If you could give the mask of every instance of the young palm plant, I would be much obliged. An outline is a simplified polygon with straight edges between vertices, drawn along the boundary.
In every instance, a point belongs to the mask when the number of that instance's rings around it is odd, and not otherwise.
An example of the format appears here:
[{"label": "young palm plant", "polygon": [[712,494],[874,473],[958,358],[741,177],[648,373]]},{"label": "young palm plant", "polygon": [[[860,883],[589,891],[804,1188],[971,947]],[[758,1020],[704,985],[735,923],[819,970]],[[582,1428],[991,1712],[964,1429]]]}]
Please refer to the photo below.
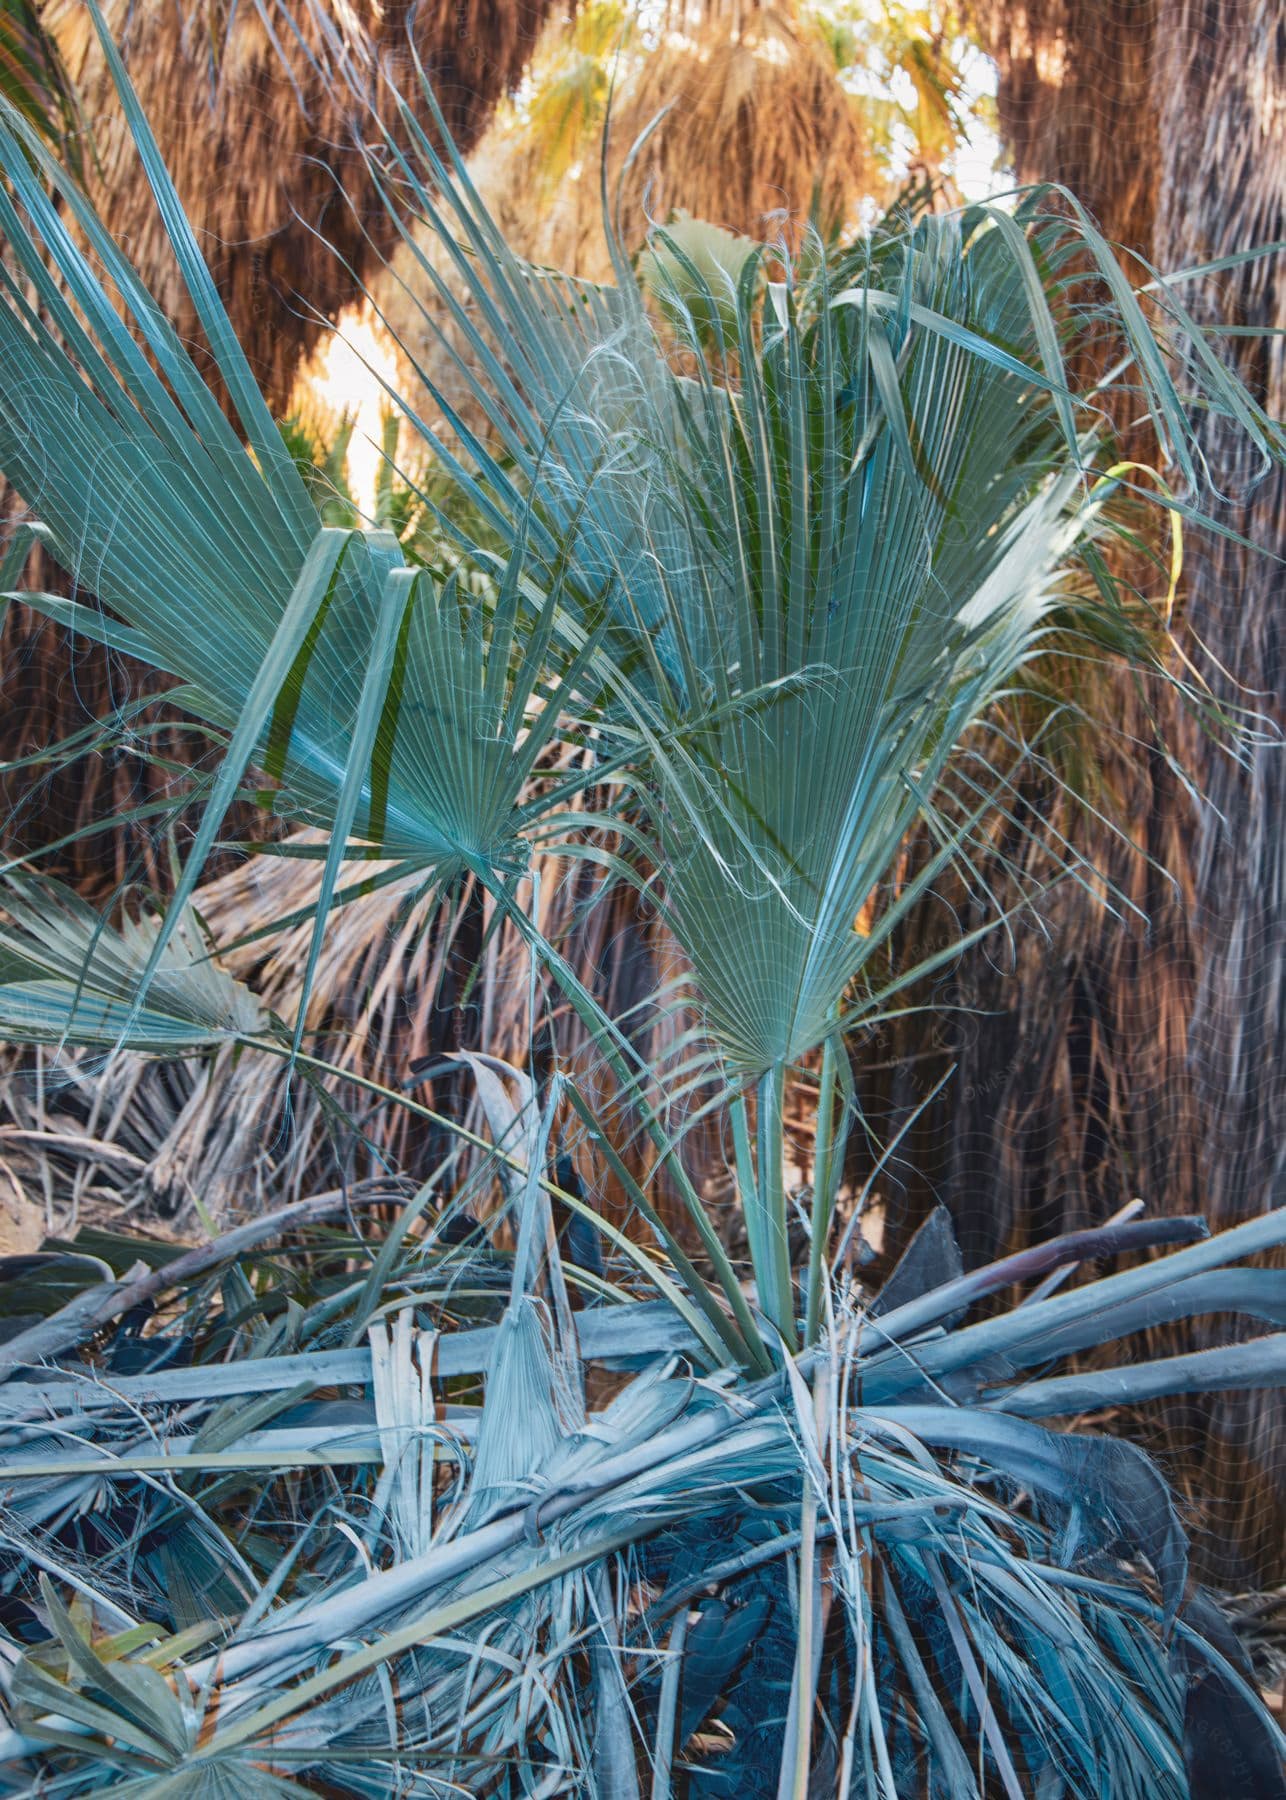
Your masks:
[{"label": "young palm plant", "polygon": [[[1152,414],[1191,513],[1200,490],[1176,369],[1271,457],[1282,441],[1179,313],[1169,360],[1094,230],[1046,212],[1041,196],[879,233],[846,258],[739,256],[726,281],[662,236],[648,278],[667,289],[659,325],[623,258],[615,288],[587,288],[521,265],[409,108],[368,154],[393,216],[434,222],[456,279],[424,261],[425,307],[473,400],[472,424],[431,388],[399,402],[467,506],[439,516],[464,571],[437,579],[389,531],[326,524],[252,381],[121,70],[121,95],[240,434],[71,180],[11,108],[1,129],[1,461],[81,595],[25,599],[181,682],[179,702],[221,742],[173,901],[100,917],[24,875],[0,941],[0,1026],[13,1040],[151,1055],[273,1057],[313,1083],[331,1073],[305,1045],[308,996],[330,915],[381,881],[446,895],[467,875],[530,954],[531,1067],[462,1049],[487,1132],[376,1089],[451,1134],[457,1146],[419,1188],[318,1196],[182,1256],[102,1234],[49,1248],[30,1310],[0,1347],[6,1772],[51,1792],[239,1793],[1184,1795],[1197,1739],[1222,1731],[1250,1792],[1274,1793],[1283,1744],[1218,1609],[1189,1585],[1184,1534],[1160,1472],[1128,1444],[1045,1425],[1152,1395],[1286,1379],[1286,1337],[1060,1378],[1048,1363],[1190,1313],[1286,1319],[1286,1276],[1235,1265],[1286,1238],[1281,1212],[1209,1241],[1199,1220],[1114,1223],[966,1275],[938,1218],[875,1298],[853,1276],[854,1212],[837,1234],[849,1113],[842,1042],[961,946],[947,941],[914,970],[888,966],[894,924],[1007,806],[1006,778],[969,747],[971,729],[1055,638],[1089,657],[1112,645],[1167,678],[1107,581],[1100,546],[1127,478],[1099,430],[1101,395],[1073,392],[1060,354],[1093,257],[1133,356],[1115,375]],[[296,1019],[280,1020],[220,968],[189,902],[233,800],[248,790],[311,836],[246,851],[316,853],[321,870]],[[583,861],[651,896],[685,957],[683,982],[655,999],[692,1019],[658,1068],[540,930],[539,889]],[[751,1253],[744,1282],[687,1172],[674,1109],[692,1100],[724,1121]],[[617,1094],[607,1116],[584,1084],[538,1059],[540,981],[579,1014]],[[784,1124],[786,1084],[817,1061],[812,1190],[790,1193]],[[628,1195],[639,1231],[611,1226],[569,1172],[571,1155]],[[889,874],[912,823],[928,821],[936,854],[900,883]],[[1058,1291],[1080,1263],[1156,1247],[1172,1252]],[[656,1180],[637,1180],[619,1138],[626,1113],[656,1150]]]}]

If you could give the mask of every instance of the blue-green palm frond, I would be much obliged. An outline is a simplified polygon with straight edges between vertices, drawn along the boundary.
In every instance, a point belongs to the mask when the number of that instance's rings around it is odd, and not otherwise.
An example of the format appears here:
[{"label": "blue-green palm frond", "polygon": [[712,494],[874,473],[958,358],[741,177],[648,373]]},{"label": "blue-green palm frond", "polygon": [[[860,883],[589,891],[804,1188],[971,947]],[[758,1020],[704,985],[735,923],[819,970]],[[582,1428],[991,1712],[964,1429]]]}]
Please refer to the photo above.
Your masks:
[{"label": "blue-green palm frond", "polygon": [[[466,868],[501,880],[525,865],[527,826],[574,789],[575,780],[533,785],[531,775],[567,723],[593,707],[594,620],[582,605],[575,635],[561,629],[558,556],[542,565],[543,586],[529,578],[521,521],[494,580],[474,584],[412,566],[392,532],[327,527],[255,385],[115,52],[104,35],[132,131],[239,430],[229,420],[183,346],[78,189],[12,107],[0,106],[0,236],[8,249],[0,277],[0,352],[9,373],[0,400],[0,467],[36,517],[42,542],[73,576],[75,597],[24,592],[25,601],[72,628],[179,680],[172,699],[227,742],[179,883],[172,918],[180,918],[230,806],[254,769],[271,779],[263,798],[281,816],[322,829],[329,840],[304,1000],[344,861],[378,852],[445,885]],[[139,992],[155,978],[171,924],[164,925]]]},{"label": "blue-green palm frond", "polygon": [[126,1047],[149,1054],[174,1057],[274,1035],[272,1020],[254,995],[220,966],[194,912],[186,910],[171,931],[154,971],[145,1006],[137,1008],[139,985],[156,949],[160,920],[128,914],[114,927],[72,892],[51,881],[13,880],[0,893],[0,1030],[12,1042]]},{"label": "blue-green palm frond", "polygon": [[[664,301],[665,325],[649,318],[636,276],[617,252],[617,286],[591,288],[524,265],[503,241],[458,159],[438,150],[406,119],[405,148],[380,144],[387,203],[428,221],[445,252],[440,266],[405,232],[430,298],[421,304],[470,406],[462,408],[424,371],[429,407],[403,403],[471,501],[500,533],[529,518],[536,557],[564,552],[569,609],[610,589],[602,650],[616,719],[648,809],[670,917],[694,968],[710,1031],[728,1062],[747,1075],[796,1058],[817,1043],[919,887],[882,906],[878,931],[864,938],[852,928],[914,820],[929,817],[943,862],[967,849],[975,816],[992,812],[1004,788],[982,771],[970,810],[938,813],[934,797],[960,739],[1045,645],[1056,603],[1064,625],[1078,558],[1103,571],[1097,550],[1121,476],[1105,454],[1106,390],[1076,391],[1063,356],[1069,337],[1099,321],[1127,346],[1114,380],[1155,423],[1189,512],[1201,509],[1192,433],[1160,339],[1087,220],[1056,219],[1036,193],[1012,214],[985,208],[879,231],[848,255],[772,272],[755,252],[716,274],[692,261],[682,232],[656,231],[646,279]],[[1266,458],[1281,452],[1280,433],[1208,358],[1198,332],[1185,363],[1203,404],[1232,412]],[[1078,257],[1100,273],[1110,295],[1095,315],[1078,287]],[[1150,645],[1122,629],[1114,641],[1161,672]]]},{"label": "blue-green palm frond", "polygon": [[[301,1480],[316,1462],[344,1469],[350,1498],[335,1516],[297,1522],[298,1548],[246,1606],[232,1634],[195,1622],[185,1644],[153,1622],[95,1671],[59,1613],[53,1643],[22,1661],[0,1754],[21,1760],[57,1751],[72,1794],[124,1779],[131,1754],[174,1769],[174,1780],[235,1779],[246,1758],[361,1793],[357,1770],[455,1759],[455,1779],[477,1792],[521,1766],[534,1741],[563,1784],[587,1777],[606,1692],[582,1673],[604,1628],[630,1680],[625,1766],[668,1752],[700,1791],[769,1793],[797,1763],[799,1681],[812,1667],[800,1594],[825,1560],[836,1608],[819,1690],[808,1673],[804,1767],[826,1768],[826,1715],[851,1720],[856,1754],[889,1772],[875,1793],[1025,1794],[1058,1777],[1069,1795],[1183,1793],[1188,1672],[1213,1682],[1251,1760],[1269,1767],[1283,1740],[1188,1575],[1186,1538],[1164,1479],[1142,1451],[1085,1429],[1066,1434],[1043,1423],[1068,1404],[1010,1360],[1016,1346],[1055,1340],[1077,1322],[1100,1343],[1162,1315],[1181,1292],[1190,1311],[1243,1311],[1279,1321],[1286,1303],[1283,1272],[1237,1269],[1236,1259],[1282,1242],[1281,1215],[1208,1239],[1195,1219],[1125,1223],[1055,1241],[964,1275],[956,1258],[912,1253],[883,1298],[832,1290],[832,1335],[792,1366],[759,1383],[695,1380],[672,1357],[698,1342],[650,1307],[612,1301],[584,1315],[583,1361],[638,1368],[586,1416],[547,1414],[538,1433],[513,1408],[536,1392],[501,1351],[502,1329],[421,1332],[402,1309],[391,1339],[377,1319],[368,1350],[271,1338],[229,1361],[219,1312],[196,1304],[181,1322],[197,1361],[100,1382],[89,1365],[9,1381],[0,1411],[16,1525],[86,1592],[121,1593],[122,1552],[84,1568],[65,1523],[69,1500],[90,1486],[126,1489],[168,1449],[223,1476],[254,1456]],[[476,1407],[433,1404],[434,1382],[486,1369],[484,1426],[522,1442],[498,1487],[494,1453],[474,1478],[491,1487],[483,1510],[436,1505],[433,1458],[462,1464],[480,1432]],[[1098,1412],[1152,1392],[1206,1391],[1225,1382],[1225,1349],[1171,1364],[1122,1357],[1094,1373],[1079,1405]],[[1171,1250],[1060,1294],[1040,1278],[1093,1257],[1169,1245]],[[208,1696],[181,1717],[133,1661],[174,1674],[180,1693]],[[992,1293],[1035,1281],[1021,1303],[944,1331]],[[1280,1332],[1255,1343],[1262,1380],[1286,1381]],[[182,1407],[166,1446],[138,1425]],[[391,1300],[413,1270],[403,1256],[388,1265]],[[370,1560],[350,1555],[359,1522]],[[937,1357],[917,1391],[904,1383]],[[329,1289],[314,1316],[335,1318]]]},{"label": "blue-green palm frond", "polygon": [[448,876],[466,862],[511,858],[525,819],[518,795],[560,719],[560,688],[577,656],[553,631],[557,599],[519,579],[521,531],[509,575],[481,593],[411,568],[392,533],[326,528],[239,350],[142,115],[118,64],[116,74],[139,150],[241,431],[237,431],[95,212],[11,108],[0,114],[0,231],[8,250],[0,278],[0,345],[9,374],[0,404],[0,466],[40,521],[43,539],[74,578],[80,599],[34,594],[23,597],[70,626],[179,679],[176,701],[238,743],[236,782],[253,759],[280,784],[275,805],[287,816],[390,846],[411,864]]}]

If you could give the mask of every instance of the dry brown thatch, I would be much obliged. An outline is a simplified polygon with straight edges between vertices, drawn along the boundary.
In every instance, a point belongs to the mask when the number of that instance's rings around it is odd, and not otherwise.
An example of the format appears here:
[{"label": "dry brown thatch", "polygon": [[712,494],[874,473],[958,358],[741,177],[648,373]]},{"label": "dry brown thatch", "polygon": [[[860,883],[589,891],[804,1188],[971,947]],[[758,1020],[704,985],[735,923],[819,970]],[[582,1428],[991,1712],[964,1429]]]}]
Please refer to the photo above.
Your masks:
[{"label": "dry brown thatch", "polygon": [[672,108],[644,146],[622,188],[622,219],[630,249],[641,239],[645,213],[662,220],[679,210],[755,238],[785,236],[796,243],[811,210],[828,229],[849,222],[856,199],[870,192],[874,174],[855,107],[838,80],[834,65],[809,27],[786,9],[747,8],[734,28],[718,18],[693,32],[675,32],[644,59],[614,109],[611,124],[614,157],[621,160],[665,107]]},{"label": "dry brown thatch", "polygon": [[[140,1212],[175,1222],[191,1215],[196,1199],[215,1218],[293,1202],[318,1188],[388,1172],[423,1180],[455,1144],[431,1125],[333,1075],[323,1083],[366,1136],[356,1134],[282,1063],[255,1055],[168,1066],[121,1054],[104,1069],[100,1057],[79,1055],[62,1064],[72,1081],[35,1080],[39,1057],[20,1058],[0,1086],[0,1184],[27,1201],[44,1202],[64,1232],[80,1212]],[[444,903],[408,877],[351,903],[332,915],[310,1000],[306,1049],[343,1070],[398,1090],[418,1062],[438,1065],[414,1097],[486,1135],[486,1120],[467,1070],[441,1061],[457,1050],[478,1048],[526,1069],[530,1054],[528,952],[512,929],[490,930],[492,906],[471,881]],[[595,900],[602,876],[578,864],[559,881],[542,882],[539,924],[626,1025],[640,1055],[662,1068],[686,1019],[643,1006],[674,969],[674,946],[623,888]],[[231,943],[305,909],[315,901],[321,868],[303,859],[261,857],[238,865],[201,887],[196,901],[217,942]],[[571,1067],[639,1180],[653,1167],[656,1151],[636,1136],[612,1078],[592,1055],[577,1015],[543,977],[538,983],[537,1066]],[[223,960],[281,1016],[293,1025],[312,927],[308,920],[261,942],[232,949]],[[708,1131],[688,1147],[693,1161],[717,1186],[723,1171],[722,1147]],[[630,1208],[611,1185],[595,1198],[623,1224]]]},{"label": "dry brown thatch", "polygon": [[[478,141],[497,102],[520,78],[553,0],[470,0],[465,4],[364,0],[343,10],[307,0],[231,8],[221,0],[109,0],[105,12],[244,347],[272,406],[287,406],[296,370],[323,330],[317,316],[336,317],[395,234],[352,139],[363,97],[378,100],[390,78],[415,100],[409,27],[457,143],[466,151]],[[91,175],[91,191],[110,229],[128,248],[151,290],[183,332],[196,336],[196,326],[82,0],[44,0],[42,15],[82,96],[101,165]]]},{"label": "dry brown thatch", "polygon": [[[1198,975],[1189,1029],[1201,1114],[1203,1204],[1223,1226],[1286,1201],[1286,769],[1278,746],[1261,747],[1246,770],[1198,745],[1193,748],[1210,802],[1194,846]],[[1286,65],[1280,9],[1269,0],[1245,0],[1216,14],[1190,0],[1163,0],[1158,27],[1157,93],[1163,156],[1154,243],[1154,259],[1166,270],[1206,262],[1243,248],[1286,240]],[[1286,596],[1279,564],[1216,535],[1198,535],[1188,551],[1188,616],[1213,657],[1259,694],[1278,727],[1286,727]],[[1207,1484],[1220,1487],[1220,1518],[1240,1541],[1265,1544],[1262,1571],[1280,1580],[1286,1569],[1286,1398],[1280,1392],[1223,1398],[1208,1411]],[[1227,521],[1249,540],[1280,552],[1286,545],[1286,470],[1249,489],[1245,452],[1225,420],[1210,416],[1203,424],[1202,446],[1220,490],[1239,499]],[[1286,272],[1280,256],[1241,266],[1187,296],[1204,322],[1286,331]],[[1286,338],[1227,339],[1230,362],[1273,419],[1286,418]]]}]

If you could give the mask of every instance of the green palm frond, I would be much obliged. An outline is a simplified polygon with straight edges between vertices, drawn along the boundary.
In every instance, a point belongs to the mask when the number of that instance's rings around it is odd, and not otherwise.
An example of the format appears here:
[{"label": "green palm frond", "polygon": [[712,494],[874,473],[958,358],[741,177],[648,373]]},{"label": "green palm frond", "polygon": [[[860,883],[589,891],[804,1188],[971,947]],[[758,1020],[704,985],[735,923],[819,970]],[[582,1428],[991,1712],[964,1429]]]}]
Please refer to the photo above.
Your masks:
[{"label": "green palm frond", "polygon": [[[280,815],[322,828],[331,840],[321,918],[338,886],[341,862],[374,850],[447,883],[464,867],[515,869],[526,859],[521,834],[551,799],[528,785],[593,651],[593,638],[571,646],[556,629],[558,594],[520,581],[521,541],[497,583],[438,580],[408,561],[393,533],[328,525],[251,379],[142,117],[117,69],[150,180],[248,442],[238,439],[178,340],[88,205],[12,112],[0,124],[0,231],[35,298],[5,269],[0,341],[11,377],[0,405],[0,466],[39,515],[47,543],[95,603],[24,592],[25,602],[182,682],[175,699],[229,744],[177,893],[180,905],[189,897],[247,768],[261,767],[276,784],[268,800]],[[75,217],[104,273],[73,249],[58,204]],[[77,456],[48,458],[68,416],[77,419]],[[126,311],[118,313],[104,283],[114,284]]]},{"label": "green palm frond", "polygon": [[[958,342],[898,324],[914,305],[950,319],[961,337],[989,343],[1016,290],[986,231],[974,238],[931,221],[909,246],[898,288],[841,294],[812,326],[801,326],[783,297],[780,330],[762,318],[763,352],[743,369],[737,412],[709,409],[708,466],[723,449],[733,477],[709,502],[713,543],[705,565],[724,575],[729,599],[712,591],[703,620],[675,619],[715,696],[710,721],[684,733],[685,765],[669,760],[659,781],[669,900],[722,1050],[748,1076],[797,1059],[824,1037],[850,983],[879,947],[906,900],[889,908],[876,935],[857,930],[858,913],[890,868],[910,824],[931,807],[953,749],[1034,649],[1069,553],[1097,527],[1076,466],[1089,447],[1065,445],[1048,391]],[[943,854],[962,851],[967,832],[944,833]],[[729,617],[718,644],[705,621]]]},{"label": "green palm frond", "polygon": [[219,966],[197,917],[190,909],[182,914],[167,937],[142,1008],[138,1008],[139,985],[152,960],[161,928],[160,919],[126,916],[117,928],[105,923],[97,911],[55,882],[13,879],[0,893],[0,1033],[21,1043],[84,1044],[109,1049],[118,1045],[148,1054],[177,1057],[271,1034],[271,1020],[251,992]]},{"label": "green palm frond", "polygon": [[[620,252],[615,289],[585,287],[519,264],[486,214],[465,170],[406,124],[414,155],[388,141],[389,189],[431,221],[453,256],[452,284],[422,258],[441,336],[484,426],[466,420],[425,376],[440,430],[407,413],[497,535],[524,526],[533,580],[557,552],[568,614],[603,622],[604,734],[618,745],[646,817],[647,880],[688,959],[712,1054],[689,1063],[690,1079],[760,1086],[758,1154],[739,1125],[739,1175],[762,1304],[788,1345],[795,1338],[776,1119],[785,1071],[837,1029],[880,1013],[899,991],[961,949],[951,941],[917,969],[888,970],[886,951],[897,923],[951,862],[967,864],[977,829],[999,817],[1030,834],[1010,808],[1012,757],[958,763],[956,749],[1039,653],[1099,658],[1108,644],[1161,681],[1176,681],[1155,638],[1131,626],[1100,551],[1124,485],[1103,425],[1105,390],[1077,391],[1063,349],[1087,325],[1086,260],[1110,293],[1096,316],[1129,346],[1111,380],[1152,418],[1187,514],[1203,508],[1192,427],[1176,383],[1175,363],[1201,402],[1234,414],[1267,462],[1282,452],[1281,433],[1227,375],[1190,319],[1149,320],[1084,214],[1072,225],[1037,191],[1011,212],[983,207],[882,230],[846,254],[812,257],[770,281],[757,253],[715,269],[690,231],[656,232],[644,272],[681,344],[656,330]],[[934,854],[900,890],[885,886],[899,847],[918,820],[927,822]],[[1109,623],[1078,630],[1086,588]],[[1072,852],[1049,875],[1083,875]]]},{"label": "green palm frond", "polygon": [[[499,239],[460,166],[448,166],[421,140],[422,169],[402,160],[397,177],[458,253],[467,314],[434,270],[424,271],[469,347],[462,373],[506,457],[461,419],[437,447],[498,529],[534,511],[533,559],[565,550],[569,605],[596,603],[610,581],[615,692],[623,730],[639,740],[633,764],[651,801],[669,903],[720,1046],[736,1067],[754,1075],[812,1048],[885,932],[864,943],[851,928],[914,817],[929,812],[954,746],[1038,649],[1077,558],[1095,556],[1114,490],[1099,448],[1102,395],[1074,393],[1063,361],[1069,260],[1076,247],[1112,263],[1096,233],[1046,216],[1038,194],[1014,217],[982,208],[887,235],[813,278],[762,287],[755,256],[714,282],[676,234],[658,233],[647,277],[686,327],[697,375],[673,369],[623,266],[617,290],[585,289],[522,268]],[[1120,378],[1154,414],[1182,478],[1197,481],[1190,428],[1154,332],[1118,276],[1111,307],[1134,351]],[[1206,367],[1212,403],[1234,405],[1265,454],[1281,449],[1277,430]],[[702,372],[701,341],[731,312],[726,371]],[[946,856],[963,850],[968,835],[937,818]],[[999,789],[984,787],[977,804],[995,807]]]}]

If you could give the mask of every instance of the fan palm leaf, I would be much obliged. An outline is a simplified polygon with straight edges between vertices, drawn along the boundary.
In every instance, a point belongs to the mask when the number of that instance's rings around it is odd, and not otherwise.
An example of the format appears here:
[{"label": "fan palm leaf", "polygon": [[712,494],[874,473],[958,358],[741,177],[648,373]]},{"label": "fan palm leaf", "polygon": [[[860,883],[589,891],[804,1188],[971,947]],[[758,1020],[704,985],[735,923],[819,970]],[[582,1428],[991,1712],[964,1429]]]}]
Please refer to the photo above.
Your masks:
[{"label": "fan palm leaf", "polygon": [[[975,760],[957,786],[952,751],[1049,639],[1053,613],[1081,656],[1120,646],[1163,674],[1153,651],[1108,594],[1109,621],[1077,621],[1075,564],[1099,577],[1113,493],[1132,485],[1102,446],[1106,389],[1077,394],[1063,354],[1087,255],[1110,291],[1105,311],[1129,348],[1115,379],[1147,410],[1189,498],[1165,502],[1192,513],[1201,507],[1191,430],[1162,347],[1102,240],[1082,213],[1071,230],[1036,194],[1011,215],[984,207],[874,237],[849,259],[764,271],[762,258],[739,257],[736,270],[701,269],[676,234],[657,233],[648,282],[663,289],[681,353],[650,322],[619,250],[616,289],[589,288],[526,269],[501,239],[461,165],[408,129],[413,155],[386,143],[389,182],[436,230],[453,261],[453,286],[424,258],[422,272],[443,311],[442,344],[473,403],[466,414],[424,373],[430,407],[406,411],[496,533],[534,515],[532,565],[560,549],[569,610],[607,603],[608,731],[618,728],[649,816],[663,908],[688,959],[717,1060],[738,1084],[763,1083],[761,1167],[743,1155],[741,1185],[764,1183],[755,1256],[768,1314],[791,1341],[778,1125],[783,1072],[843,1022],[868,1015],[959,947],[872,983],[891,932],[949,862],[963,857],[977,821],[1005,812],[1011,774]],[[1189,370],[1266,458],[1280,451],[1278,434],[1183,316]],[[937,851],[914,883],[881,901],[874,931],[858,922],[914,820],[927,817]]]},{"label": "fan palm leaf", "polygon": [[0,897],[0,1028],[11,1041],[78,1044],[178,1057],[272,1034],[271,1018],[254,996],[216,963],[196,915],[188,910],[170,933],[152,977],[145,1006],[134,1018],[142,978],[151,963],[161,927],[159,920],[127,918],[115,929],[70,891],[52,882],[15,881]]},{"label": "fan palm leaf", "polygon": [[[55,595],[23,597],[51,615],[182,680],[185,708],[228,736],[228,748],[178,894],[185,901],[252,757],[278,782],[277,810],[330,832],[323,896],[328,904],[351,833],[375,841],[402,870],[422,869],[446,881],[466,865],[505,866],[526,820],[541,809],[524,791],[559,718],[559,670],[574,684],[588,651],[569,652],[554,635],[555,595],[535,609],[518,585],[519,552],[497,602],[408,567],[392,534],[325,527],[263,404],[205,271],[145,123],[117,68],[151,177],[250,445],[241,445],[176,338],[88,206],[13,119],[0,150],[9,187],[0,197],[0,226],[55,324],[47,325],[8,275],[0,328],[18,374],[0,425],[0,459],[23,492],[33,496],[59,556],[112,613]],[[158,366],[151,367],[86,260],[75,250],[41,178],[60,191],[132,311],[134,325]],[[79,418],[82,460],[55,468],[40,447],[69,412]],[[41,253],[41,243],[65,260],[70,295],[90,325],[87,332],[62,297]]]}]

